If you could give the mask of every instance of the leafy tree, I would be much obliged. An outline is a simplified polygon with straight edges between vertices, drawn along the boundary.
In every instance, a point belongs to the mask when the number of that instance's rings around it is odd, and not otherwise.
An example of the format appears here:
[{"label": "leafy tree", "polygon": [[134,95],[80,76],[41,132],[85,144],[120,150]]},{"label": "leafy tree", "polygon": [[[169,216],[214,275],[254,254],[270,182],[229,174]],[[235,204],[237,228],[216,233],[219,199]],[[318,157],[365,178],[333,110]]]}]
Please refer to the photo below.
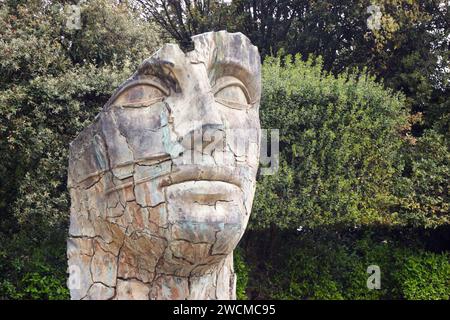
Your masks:
[{"label": "leafy tree", "polygon": [[[380,30],[367,29],[368,7],[372,1],[314,0],[199,1],[195,0],[120,1],[92,0],[81,5],[81,30],[68,29],[64,5],[74,1],[3,0],[0,14],[0,214],[0,298],[57,299],[67,297],[65,246],[69,200],[66,188],[67,147],[69,143],[96,115],[115,87],[129,76],[139,62],[153,52],[167,36],[155,23],[187,48],[192,34],[221,29],[244,32],[259,47],[264,58],[261,119],[265,128],[281,128],[281,155],[280,170],[277,175],[260,177],[250,227],[264,230],[264,236],[257,236],[257,242],[264,242],[268,227],[274,234],[277,228],[307,230],[303,246],[282,256],[267,255],[288,264],[275,280],[271,297],[294,298],[448,298],[448,255],[427,252],[414,242],[415,248],[385,246],[374,241],[342,236],[339,230],[374,224],[433,227],[448,226],[448,161],[449,10],[447,2],[435,0],[377,0],[382,14]],[[388,275],[389,291],[370,294],[362,290],[368,256],[372,250],[385,266],[402,272]],[[272,281],[269,275],[260,270],[261,263],[247,267],[243,258],[251,257],[251,249],[235,254],[239,297],[246,298],[246,282],[253,283],[253,272],[259,272],[259,279]],[[310,52],[323,58],[305,60]],[[280,49],[284,57],[269,57]],[[332,236],[320,233],[330,227]],[[301,52],[304,58],[288,56]],[[335,271],[352,270],[349,274]],[[402,92],[397,94],[385,87]],[[360,71],[347,72],[354,67]]]},{"label": "leafy tree", "polygon": [[284,58],[267,58],[263,66],[263,92],[261,110],[262,127],[280,129],[280,171],[274,175],[260,177],[251,223],[254,228],[264,228],[273,224],[281,228],[311,227],[330,224],[357,225],[379,222],[395,223],[395,216],[391,214],[390,208],[395,200],[393,193],[394,181],[402,171],[402,162],[399,156],[402,143],[399,130],[406,122],[403,100],[402,96],[385,89],[372,78],[364,74],[344,73],[337,77],[322,70],[322,60],[313,58],[303,62],[300,56]]},{"label": "leafy tree", "polygon": [[192,48],[191,39],[193,35],[211,31],[217,31],[221,29],[225,29],[231,12],[229,6],[224,1],[218,0],[205,1],[201,0],[137,0],[138,6],[146,17],[156,22],[176,40],[178,41],[182,48],[188,49]]},{"label": "leafy tree", "polygon": [[[450,13],[448,1],[438,0],[351,0],[266,0],[202,1],[140,0],[150,18],[154,19],[178,41],[183,44],[187,44],[193,34],[220,29],[243,32],[257,45],[263,57],[274,54],[280,50],[293,55],[300,53],[304,58],[311,54],[323,57],[324,68],[337,74],[348,68],[366,68],[379,79],[383,79],[386,86],[406,94],[406,102],[412,115],[419,112],[424,117],[415,123],[413,133],[419,136],[424,128],[432,128],[438,121],[440,132],[444,133],[448,132],[449,89]],[[367,20],[373,14],[367,9],[374,4],[381,12],[379,28],[369,28]]]},{"label": "leafy tree", "polygon": [[[45,298],[59,298],[50,294],[58,284],[65,289],[65,239],[67,232],[69,201],[66,185],[69,142],[90,122],[110,96],[113,90],[132,73],[136,65],[158,48],[161,42],[159,28],[140,19],[138,12],[133,11],[126,3],[118,4],[105,0],[93,0],[81,5],[81,30],[67,29],[66,22],[68,18],[62,2],[53,2],[34,0],[26,3],[10,1],[0,8],[0,87],[0,185],[0,271],[3,278],[0,282],[0,297]],[[59,275],[54,278],[57,283],[49,281],[49,274]],[[62,289],[61,294],[68,293]]]},{"label": "leafy tree", "polygon": [[399,202],[399,206],[398,210],[408,225],[430,227],[434,228],[440,225],[445,225],[450,223],[449,217],[450,205],[448,187],[448,183],[450,180],[450,151],[448,138],[444,135],[438,133],[433,130],[427,130],[422,137],[418,138],[414,144],[406,144],[404,152],[406,160],[406,167],[404,176],[399,179],[397,186],[397,191]]}]

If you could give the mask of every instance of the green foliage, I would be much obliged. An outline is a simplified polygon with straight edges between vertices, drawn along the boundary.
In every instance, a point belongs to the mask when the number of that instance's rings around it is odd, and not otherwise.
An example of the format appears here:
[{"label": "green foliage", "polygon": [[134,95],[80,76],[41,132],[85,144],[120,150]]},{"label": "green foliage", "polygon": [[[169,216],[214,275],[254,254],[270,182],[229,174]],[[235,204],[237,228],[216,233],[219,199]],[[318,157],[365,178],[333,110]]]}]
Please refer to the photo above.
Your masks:
[{"label": "green foliage", "polygon": [[[440,133],[448,132],[449,104],[449,40],[450,3],[439,0],[423,0],[419,1],[405,0],[320,0],[284,1],[262,0],[257,1],[235,0],[225,3],[218,1],[187,1],[185,7],[176,1],[164,2],[166,11],[162,9],[162,1],[146,0],[138,0],[150,9],[145,12],[181,43],[189,42],[191,35],[205,31],[225,29],[232,32],[241,32],[248,36],[259,49],[263,58],[281,50],[292,55],[299,53],[306,57],[310,54],[323,57],[325,70],[338,74],[347,68],[365,68],[384,81],[389,88],[403,92],[407,97],[406,103],[411,113],[424,112],[423,122],[414,128],[415,133],[419,133],[423,127],[428,128],[434,127],[437,121],[442,127]],[[379,29],[370,29],[367,21],[371,14],[368,9],[371,5],[375,5],[380,9]]]},{"label": "green foliage", "polygon": [[239,17],[230,5],[220,0],[198,1],[187,1],[141,0],[136,0],[135,4],[143,14],[149,21],[154,21],[157,23],[178,42],[181,48],[188,51],[192,50],[192,44],[191,37],[197,34],[213,31],[227,30],[227,27],[237,22],[235,17]]},{"label": "green foliage", "polygon": [[[82,25],[80,31],[66,28],[67,17],[62,3],[34,0],[21,5],[12,4],[0,7],[0,75],[0,153],[0,250],[3,254],[2,261],[2,279],[0,287],[0,298],[37,298],[48,299],[68,297],[65,288],[65,241],[68,219],[69,199],[66,187],[69,142],[93,119],[118,85],[132,74],[137,65],[160,46],[160,31],[153,25],[141,20],[137,14],[125,4],[118,4],[105,0],[88,1],[81,6]],[[57,260],[48,255],[40,256],[38,265],[36,252],[47,250],[52,244],[61,248]]]},{"label": "green foliage", "polygon": [[274,175],[260,177],[251,222],[252,228],[263,228],[273,224],[283,228],[332,224],[356,225],[377,222],[388,222],[394,219],[388,210],[394,200],[392,193],[393,183],[403,168],[399,153],[402,143],[398,130],[406,123],[402,97],[385,89],[371,77],[346,73],[336,77],[323,71],[320,59],[310,59],[305,63],[298,55],[293,59],[288,55],[284,61],[279,58],[266,58],[263,67],[263,91],[261,109],[261,119],[263,128],[280,128],[280,170]]},{"label": "green foliage", "polygon": [[122,67],[131,60],[134,64],[139,63],[145,58],[149,57],[162,43],[162,31],[154,23],[143,21],[141,17],[141,12],[126,5],[125,1],[123,5],[114,5],[114,2],[107,0],[96,0],[90,1],[88,5],[82,7],[81,18],[81,22],[83,26],[81,32],[72,32],[66,35],[67,39],[65,42],[69,47],[68,41],[72,41],[69,52],[71,58],[74,63],[90,62],[97,66],[115,64]]},{"label": "green foliage", "polygon": [[[178,15],[175,1],[169,15],[179,21],[167,31],[183,40],[191,33],[223,28],[246,33],[265,55],[282,48],[287,53],[317,54],[324,57],[304,61],[299,57],[266,57],[263,69],[263,91],[261,117],[263,128],[280,128],[280,169],[275,176],[260,176],[250,225],[253,230],[264,230],[253,239],[262,245],[237,251],[234,257],[237,276],[237,298],[260,297],[297,299],[449,299],[449,255],[445,252],[427,250],[415,237],[374,236],[379,230],[354,234],[348,227],[392,225],[438,228],[449,224],[448,69],[448,41],[443,41],[448,29],[448,6],[437,7],[440,1],[379,0],[383,15],[382,29],[369,33],[366,24],[368,1],[339,1],[303,2],[291,9],[288,2],[259,1],[253,2],[237,0],[228,6],[214,0],[210,5],[200,4],[188,15]],[[69,206],[66,184],[67,152],[69,142],[93,119],[116,86],[127,78],[139,63],[161,44],[161,31],[122,1],[91,0],[81,6],[82,30],[68,30],[62,1],[21,1],[7,0],[0,8],[0,192],[0,299],[67,299],[65,243]],[[366,287],[366,267],[371,264],[380,265],[382,272],[382,289],[369,291]],[[365,73],[341,72],[346,68],[363,66],[383,80],[386,87],[402,91],[406,98],[387,89]],[[300,226],[307,231],[279,241],[278,228],[293,230]],[[407,123],[405,114],[417,112],[415,120]],[[402,235],[406,230],[398,229],[393,233]],[[323,70],[330,70],[339,76],[334,76]]]},{"label": "green foliage", "polygon": [[2,249],[0,271],[2,275],[2,279],[0,279],[0,299],[68,299],[69,293],[66,284],[66,271],[67,266],[65,256],[65,248],[63,239],[65,235],[63,229],[59,232],[56,232],[46,241],[38,245],[34,244],[32,239],[22,233],[15,234],[9,242],[2,245]]},{"label": "green foliage", "polygon": [[400,293],[404,298],[412,300],[436,300],[440,299],[447,300],[450,298],[450,265],[449,261],[450,257],[449,254],[441,255],[425,252],[420,252],[414,255],[413,254],[398,256],[399,261],[398,265],[399,269],[393,276],[397,283]]},{"label": "green foliage", "polygon": [[450,205],[448,189],[448,184],[450,180],[450,150],[448,141],[448,137],[431,130],[427,130],[423,136],[417,139],[415,144],[405,146],[404,152],[407,164],[404,177],[399,180],[397,191],[399,195],[399,211],[402,217],[409,225],[420,226],[435,227],[439,225],[447,224],[450,222],[449,217]]},{"label": "green foliage", "polygon": [[[324,299],[329,300],[354,299],[449,299],[450,291],[450,255],[446,253],[433,253],[423,248],[411,238],[394,237],[388,234],[380,236],[384,231],[339,231],[332,229],[322,229],[318,231],[305,231],[300,234],[283,235],[278,240],[277,247],[281,248],[269,259],[265,260],[264,267],[257,272],[250,272],[249,291],[260,298],[273,299]],[[367,289],[367,267],[371,265],[379,265],[381,273],[381,289],[371,290]],[[250,261],[251,271],[262,262],[256,257],[264,255],[259,251]],[[262,248],[251,248],[257,251]],[[397,229],[394,233],[399,234]]]},{"label": "green foliage", "polygon": [[238,247],[234,252],[234,269],[237,277],[236,286],[236,298],[239,300],[247,300],[248,298],[246,293],[246,289],[248,284],[250,270],[247,264],[245,263],[243,251]]},{"label": "green foliage", "polygon": [[40,300],[44,299],[53,300],[60,300],[69,298],[69,293],[67,288],[65,285],[64,278],[60,279],[55,278],[54,274],[47,274],[48,272],[44,275],[40,273],[36,272],[27,273],[22,280],[22,284],[23,288],[20,293],[13,297],[16,299],[36,299]]}]

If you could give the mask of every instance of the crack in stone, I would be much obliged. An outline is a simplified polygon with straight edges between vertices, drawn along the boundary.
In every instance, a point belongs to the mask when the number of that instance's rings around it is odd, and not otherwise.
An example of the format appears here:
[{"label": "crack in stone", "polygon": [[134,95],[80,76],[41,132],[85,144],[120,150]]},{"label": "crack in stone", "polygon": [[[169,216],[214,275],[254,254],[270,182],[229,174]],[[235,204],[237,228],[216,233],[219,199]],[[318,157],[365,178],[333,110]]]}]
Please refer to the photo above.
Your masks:
[{"label": "crack in stone", "polygon": [[130,145],[130,144],[126,136],[127,135],[124,135],[120,128],[120,125],[117,124],[117,118],[115,112],[111,111],[111,118],[113,119],[113,123],[115,126],[119,135],[123,137],[126,143],[127,147],[131,153],[134,161],[135,157],[135,152]]},{"label": "crack in stone", "polygon": [[[190,298],[218,299],[233,298],[235,277],[233,269],[232,252],[247,223],[254,191],[257,163],[251,161],[259,155],[232,148],[227,130],[239,125],[260,130],[257,108],[237,111],[216,103],[214,95],[221,90],[220,84],[232,77],[241,82],[242,89],[251,101],[258,101],[260,93],[259,79],[260,75],[258,52],[242,34],[229,34],[225,32],[213,32],[194,37],[195,50],[186,54],[175,45],[167,45],[142,64],[138,71],[114,95],[87,129],[80,133],[70,148],[68,188],[72,199],[70,239],[74,239],[69,260],[78,258],[85,273],[80,294],[71,291],[74,297],[88,299],[103,295],[105,299],[141,298],[147,299]],[[122,107],[112,109],[114,100],[121,97],[125,105],[139,96],[139,89],[128,96],[119,91],[136,80],[153,81],[171,84],[161,102],[157,102],[158,108],[154,114],[147,105],[132,110]],[[204,120],[201,128],[210,125],[218,128],[208,140],[206,131],[202,131],[201,142],[202,148],[198,153],[202,163],[185,163],[186,152],[192,152],[197,157],[195,147],[187,151],[182,143],[189,135],[191,124],[199,119]],[[140,128],[126,127],[141,119],[150,121],[151,125]],[[146,157],[140,154],[141,149],[148,147],[153,156]],[[218,182],[235,184],[239,189],[233,189]],[[228,59],[224,66],[216,67],[224,58]],[[248,137],[244,135],[237,137],[245,142]],[[136,130],[142,130],[142,136],[138,138]],[[226,63],[231,63],[234,68],[226,68]],[[146,102],[155,97],[145,96]],[[242,70],[233,69],[239,66]]]}]

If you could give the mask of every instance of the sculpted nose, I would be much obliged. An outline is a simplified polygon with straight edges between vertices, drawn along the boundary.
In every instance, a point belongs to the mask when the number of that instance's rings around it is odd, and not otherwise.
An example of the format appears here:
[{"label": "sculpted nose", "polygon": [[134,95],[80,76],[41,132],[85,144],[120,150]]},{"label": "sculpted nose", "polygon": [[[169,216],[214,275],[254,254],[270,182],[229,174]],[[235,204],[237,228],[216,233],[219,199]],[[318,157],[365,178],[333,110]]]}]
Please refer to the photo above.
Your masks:
[{"label": "sculpted nose", "polygon": [[214,95],[211,93],[200,95],[193,100],[194,104],[192,106],[192,112],[194,112],[194,119],[203,126],[216,127],[222,126],[222,121],[220,112],[217,107],[214,99]]},{"label": "sculpted nose", "polygon": [[202,152],[204,152],[206,148],[211,149],[210,152],[219,147],[224,140],[224,127],[220,112],[217,108],[212,94],[206,94],[193,99],[195,103],[194,102],[191,109],[192,114],[191,115],[192,122],[190,127],[191,129],[183,138],[182,143],[185,148]]},{"label": "sculpted nose", "polygon": [[214,124],[208,123],[203,125],[199,126],[192,130],[187,134],[183,137],[182,142],[183,147],[187,150],[194,150],[203,153],[211,154],[215,149],[223,150],[224,147],[225,137],[224,138],[225,132],[223,124]]}]

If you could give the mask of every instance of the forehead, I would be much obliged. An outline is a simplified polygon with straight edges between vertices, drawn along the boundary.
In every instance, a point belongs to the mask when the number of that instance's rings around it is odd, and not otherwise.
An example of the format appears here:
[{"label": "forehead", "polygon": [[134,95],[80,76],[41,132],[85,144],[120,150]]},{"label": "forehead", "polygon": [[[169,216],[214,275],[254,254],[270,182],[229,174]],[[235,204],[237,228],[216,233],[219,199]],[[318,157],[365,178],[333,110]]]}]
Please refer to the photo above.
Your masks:
[{"label": "forehead", "polygon": [[180,85],[183,81],[189,81],[189,75],[192,71],[193,65],[202,64],[205,68],[211,85],[214,85],[217,79],[226,76],[232,76],[237,78],[244,83],[251,95],[258,101],[261,93],[261,79],[260,71],[261,66],[259,53],[257,47],[251,44],[250,40],[246,36],[241,33],[229,33],[225,31],[210,32],[191,37],[194,44],[194,50],[186,53],[181,50],[177,44],[166,44],[162,47],[148,59],[143,62],[133,76],[120,86],[116,93],[123,87],[134,81],[150,76],[154,76],[163,81],[166,86],[178,91]]},{"label": "forehead", "polygon": [[211,81],[223,76],[233,76],[237,77],[253,91],[258,95],[260,94],[260,59],[258,51],[256,47],[252,45],[249,39],[241,33],[228,33],[225,31],[207,33],[195,36],[192,39],[194,43],[195,49],[188,54],[191,58],[191,63],[198,61],[204,63],[208,72]]}]

